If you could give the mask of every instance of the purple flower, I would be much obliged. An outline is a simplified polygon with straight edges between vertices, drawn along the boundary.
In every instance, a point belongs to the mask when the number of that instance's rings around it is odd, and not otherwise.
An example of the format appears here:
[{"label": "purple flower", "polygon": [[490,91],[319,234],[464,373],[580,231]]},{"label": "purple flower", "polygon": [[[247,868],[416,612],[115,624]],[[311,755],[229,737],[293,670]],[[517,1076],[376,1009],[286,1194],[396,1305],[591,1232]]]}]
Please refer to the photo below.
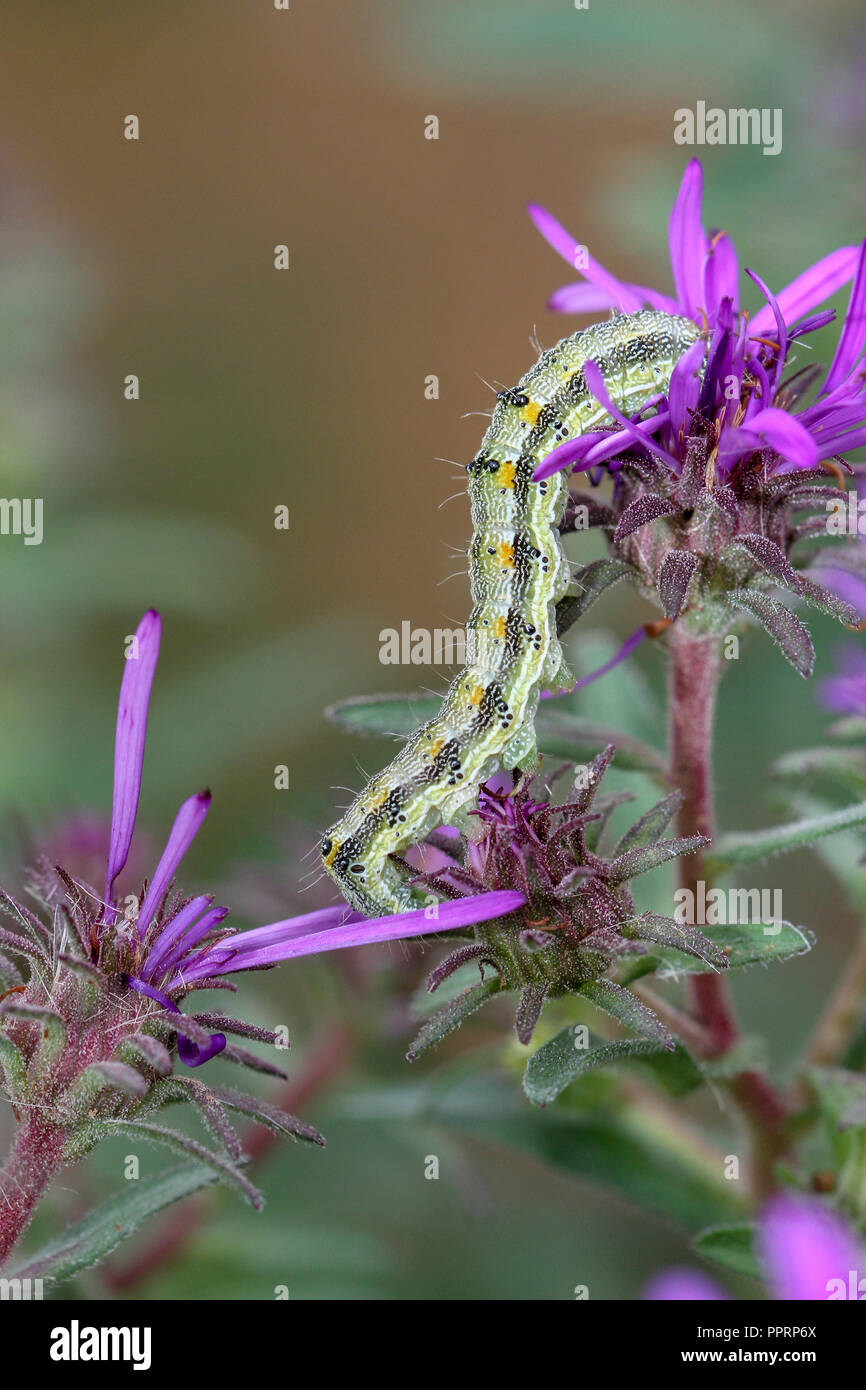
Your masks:
[{"label": "purple flower", "polygon": [[[215,905],[209,893],[186,897],[174,889],[174,879],[209,810],[211,795],[206,789],[186,799],[179,808],[164,848],[147,886],[135,894],[118,894],[116,886],[129,859],[139,802],[150,696],[159,653],[161,630],[159,614],[150,610],[141,620],[129,652],[121,684],[116,730],[113,805],[103,896],[62,870],[45,865],[42,891],[49,907],[57,897],[56,876],[67,899],[66,914],[86,967],[111,982],[116,1013],[116,1036],[108,1036],[109,1049],[119,1046],[126,1031],[159,1014],[177,1036],[178,1055],[187,1067],[198,1067],[223,1050],[238,1059],[223,1030],[211,1032],[206,1023],[222,1015],[183,1015],[179,1005],[190,992],[210,988],[234,988],[223,977],[248,969],[263,969],[295,957],[370,943],[456,930],[506,914],[524,903],[523,895],[513,892],[482,893],[474,898],[368,921],[341,904],[245,931],[236,931],[227,923],[228,907]],[[19,922],[39,925],[8,893],[1,898]],[[0,941],[15,949],[23,940],[0,932]],[[242,1021],[226,1019],[226,1029],[249,1031]],[[254,1029],[254,1036],[272,1036]]]},{"label": "purple flower", "polygon": [[[539,798],[530,779],[520,776],[493,779],[479,789],[476,817],[479,829],[468,837],[435,834],[437,857],[413,878],[447,902],[470,904],[489,892],[513,894],[518,901],[509,917],[492,922],[482,920],[428,976],[428,990],[435,991],[453,972],[470,962],[492,969],[498,990],[520,991],[515,1025],[519,1041],[528,1045],[545,1002],[602,978],[622,956],[646,953],[645,941],[664,940],[722,970],[728,959],[698,932],[680,930],[672,920],[638,915],[630,881],[635,876],[707,844],[702,837],[663,838],[679,806],[679,794],[667,796],[618,840],[609,836],[608,818],[621,797],[601,794],[601,783],[615,750],[610,745],[587,766],[572,770],[574,789],[560,805]],[[425,1027],[409,1054],[412,1058],[454,1024],[450,1004]],[[430,857],[424,847],[414,852],[425,863]],[[492,991],[481,981],[479,1001]]]},{"label": "purple flower", "polygon": [[[585,313],[607,308],[630,313],[645,305],[692,319],[704,329],[706,342],[695,346],[677,366],[667,395],[647,404],[656,412],[648,419],[625,419],[611,407],[595,364],[588,364],[586,379],[591,391],[619,424],[619,430],[596,431],[558,446],[535,472],[538,480],[566,467],[588,471],[602,464],[616,472],[619,454],[636,451],[660,461],[676,476],[682,472],[698,418],[711,433],[705,455],[714,475],[724,479],[755,455],[760,455],[765,475],[795,470],[814,470],[820,462],[866,442],[866,397],[863,352],[866,335],[866,247],[840,247],[808,269],[776,295],[752,271],[746,271],[767,301],[751,320],[740,310],[737,254],[726,232],[704,231],[701,218],[702,172],[699,161],[690,161],[669,218],[669,244],[675,295],[620,281],[587,254],[546,210],[531,205],[530,214],[543,237],[569,262],[580,267],[585,279],[554,292],[549,307],[561,313]],[[835,357],[813,404],[796,414],[791,411],[800,394],[784,390],[781,379],[791,343],[833,320],[833,311],[812,312],[853,277],[854,282],[847,316]]]},{"label": "purple flower", "polygon": [[[771,1293],[776,1300],[793,1301],[830,1300],[859,1297],[860,1281],[866,1274],[866,1252],[853,1231],[842,1218],[819,1200],[785,1193],[772,1199],[762,1213],[757,1229],[757,1250]],[[726,1298],[725,1291],[703,1275],[684,1270],[669,1270],[657,1276],[645,1291],[645,1298],[658,1301],[699,1301]]]}]

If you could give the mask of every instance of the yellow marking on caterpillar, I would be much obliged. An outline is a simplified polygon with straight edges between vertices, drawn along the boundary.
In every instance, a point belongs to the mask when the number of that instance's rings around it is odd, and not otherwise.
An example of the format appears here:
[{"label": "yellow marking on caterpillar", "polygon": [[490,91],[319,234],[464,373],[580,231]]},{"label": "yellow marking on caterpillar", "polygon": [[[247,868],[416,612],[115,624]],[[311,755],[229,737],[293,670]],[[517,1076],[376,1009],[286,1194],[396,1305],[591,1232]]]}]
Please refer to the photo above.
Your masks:
[{"label": "yellow marking on caterpillar", "polygon": [[515,484],[516,470],[516,465],[510,461],[502,461],[499,466],[497,477],[500,486],[505,489],[513,489]]},{"label": "yellow marking on caterpillar", "polygon": [[536,401],[530,400],[525,407],[520,410],[520,418],[532,428],[536,425],[537,421],[542,409],[542,405]]},{"label": "yellow marking on caterpillar", "polygon": [[445,739],[440,737],[433,742],[427,750],[427,754],[433,762],[441,751],[445,743]]},{"label": "yellow marking on caterpillar", "polygon": [[496,546],[496,559],[498,564],[503,568],[513,568],[514,564],[514,549],[512,544],[508,542],[502,541]]},{"label": "yellow marking on caterpillar", "polygon": [[497,640],[502,640],[505,638],[507,629],[505,620],[501,615],[495,619],[491,629],[493,638]]}]

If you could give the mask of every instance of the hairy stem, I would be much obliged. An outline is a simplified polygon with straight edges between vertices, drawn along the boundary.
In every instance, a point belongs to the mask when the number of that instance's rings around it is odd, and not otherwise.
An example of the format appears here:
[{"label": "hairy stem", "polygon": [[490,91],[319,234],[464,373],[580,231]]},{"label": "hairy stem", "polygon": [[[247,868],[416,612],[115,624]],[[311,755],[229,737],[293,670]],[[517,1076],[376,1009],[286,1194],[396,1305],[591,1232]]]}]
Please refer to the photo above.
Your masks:
[{"label": "hairy stem", "polygon": [[[669,719],[671,782],[684,793],[677,824],[681,835],[702,834],[712,839],[715,833],[712,769],[713,730],[717,688],[722,669],[719,638],[692,634],[684,624],[675,624],[669,634],[671,661]],[[785,1148],[784,1122],[788,1108],[765,1076],[755,1071],[744,1071],[733,1078],[730,1088],[751,1128],[754,1178],[758,1195],[773,1187],[772,1165]],[[741,1036],[728,985],[723,975],[707,972],[690,977],[688,983],[690,1013],[705,1032],[707,1043],[704,1055],[715,1059],[728,1053]],[[697,903],[699,882],[707,882],[704,856],[699,852],[680,859],[680,887],[689,890]]]},{"label": "hairy stem", "polygon": [[35,1110],[28,1113],[20,1125],[11,1150],[0,1172],[0,1268],[4,1264],[26,1229],[41,1199],[61,1166],[61,1156],[65,1135]]}]

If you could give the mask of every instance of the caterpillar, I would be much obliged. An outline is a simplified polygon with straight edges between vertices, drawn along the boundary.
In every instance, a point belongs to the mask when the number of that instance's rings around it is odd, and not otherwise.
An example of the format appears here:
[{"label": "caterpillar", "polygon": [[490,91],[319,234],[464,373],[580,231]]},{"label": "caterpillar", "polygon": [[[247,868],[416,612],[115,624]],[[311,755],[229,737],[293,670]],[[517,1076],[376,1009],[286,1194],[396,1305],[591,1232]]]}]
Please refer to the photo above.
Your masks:
[{"label": "caterpillar", "polygon": [[537,761],[534,720],[542,687],[567,688],[571,683],[556,634],[555,605],[568,591],[572,571],[558,535],[569,487],[563,472],[533,482],[536,466],[564,439],[614,422],[587,388],[582,369],[587,360],[597,363],[612,402],[625,414],[635,413],[652,394],[667,389],[676,362],[702,334],[691,320],[652,310],[642,310],[582,329],[545,351],[515,387],[501,391],[478,453],[467,466],[473,535],[468,554],[473,609],[467,624],[467,665],[450,684],[437,717],[419,727],[390,764],[371,781],[321,843],[322,862],[350,905],[366,916],[387,915],[425,905],[426,900],[410,884],[404,870],[392,859],[475,800],[479,786],[498,771],[533,767]]}]

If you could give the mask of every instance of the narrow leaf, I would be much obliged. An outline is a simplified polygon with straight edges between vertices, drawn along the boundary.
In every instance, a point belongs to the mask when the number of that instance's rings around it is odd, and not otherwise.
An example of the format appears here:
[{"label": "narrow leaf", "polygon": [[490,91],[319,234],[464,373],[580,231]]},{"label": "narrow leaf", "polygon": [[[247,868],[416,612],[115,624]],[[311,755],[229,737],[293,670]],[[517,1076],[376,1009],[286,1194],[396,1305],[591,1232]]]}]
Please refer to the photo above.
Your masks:
[{"label": "narrow leaf", "polygon": [[579,1045],[584,1033],[571,1024],[537,1050],[528,1061],[524,1074],[523,1087],[530,1100],[539,1105],[551,1104],[563,1090],[575,1080],[595,1069],[613,1065],[663,1051],[657,1044],[644,1040],[632,1040],[616,1042],[588,1049]]},{"label": "narrow leaf", "polygon": [[435,1046],[477,1009],[500,991],[500,983],[497,975],[463,991],[425,1022],[407,1053],[407,1060],[413,1061],[431,1046]]},{"label": "narrow leaf", "polygon": [[216,1182],[217,1176],[212,1169],[200,1164],[186,1164],[126,1185],[124,1190],[65,1230],[62,1235],[47,1244],[22,1267],[16,1271],[16,1278],[42,1278],[54,1284],[59,1284],[102,1260],[150,1218],[176,1202]]},{"label": "narrow leaf", "polygon": [[690,582],[699,564],[699,558],[691,552],[682,550],[671,550],[664,557],[657,576],[657,588],[665,613],[669,620],[674,621],[680,614],[685,603]]},{"label": "narrow leaf", "polygon": [[614,858],[630,849],[654,843],[661,837],[682,803],[682,792],[675,791],[657,803],[627,830],[613,851]]},{"label": "narrow leaf", "polygon": [[707,860],[708,872],[715,874],[733,865],[753,862],[808,846],[821,838],[866,824],[866,800],[838,810],[806,818],[783,825],[757,831],[724,835],[715,844],[714,850]]},{"label": "narrow leaf", "polygon": [[325,1140],[319,1132],[293,1115],[259,1098],[236,1090],[231,1087],[211,1087],[213,1093],[222,1104],[248,1116],[263,1126],[294,1139],[303,1139],[324,1148]]},{"label": "narrow leaf", "polygon": [[728,957],[712,942],[693,926],[677,924],[673,919],[651,913],[647,913],[633,922],[624,925],[621,929],[622,935],[628,938],[671,947],[702,960],[708,964],[720,969],[727,968],[730,963]]},{"label": "narrow leaf", "polygon": [[618,543],[626,537],[654,520],[677,513],[680,509],[677,505],[653,494],[645,494],[629,503],[620,516],[614,536],[614,544]]},{"label": "narrow leaf", "polygon": [[725,598],[729,605],[749,611],[761,624],[788,661],[800,675],[807,679],[812,673],[815,657],[814,648],[809,633],[799,618],[783,605],[761,592],[750,589],[737,589],[726,593]]},{"label": "narrow leaf", "polygon": [[222,1181],[234,1187],[258,1210],[265,1204],[262,1194],[230,1160],[202,1145],[184,1134],[152,1123],[135,1120],[111,1119],[103,1122],[107,1132],[119,1131],[133,1140],[138,1139],[161,1146],[210,1166]]},{"label": "narrow leaf", "polygon": [[674,1039],[652,1010],[630,991],[609,980],[600,979],[584,983],[578,992],[585,998],[642,1037],[669,1050],[675,1047]]}]

